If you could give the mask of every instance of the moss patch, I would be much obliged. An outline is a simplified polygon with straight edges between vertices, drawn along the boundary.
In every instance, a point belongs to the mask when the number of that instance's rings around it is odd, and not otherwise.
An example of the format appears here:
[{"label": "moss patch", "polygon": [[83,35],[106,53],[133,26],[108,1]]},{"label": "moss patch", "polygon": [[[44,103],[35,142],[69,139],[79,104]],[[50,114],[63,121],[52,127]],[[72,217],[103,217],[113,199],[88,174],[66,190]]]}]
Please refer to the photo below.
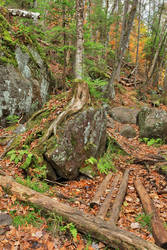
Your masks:
[{"label": "moss patch", "polygon": [[160,173],[166,176],[167,178],[167,165],[165,165],[160,167],[159,168],[159,173]]},{"label": "moss patch", "polygon": [[[12,31],[11,26],[5,17],[0,13],[0,45],[1,43],[0,50],[0,63],[9,63],[15,65],[13,66],[17,66],[17,61],[16,63],[15,55],[14,53],[17,41],[15,40],[14,39],[14,34]],[[1,8],[0,11],[1,12],[2,12]]]}]

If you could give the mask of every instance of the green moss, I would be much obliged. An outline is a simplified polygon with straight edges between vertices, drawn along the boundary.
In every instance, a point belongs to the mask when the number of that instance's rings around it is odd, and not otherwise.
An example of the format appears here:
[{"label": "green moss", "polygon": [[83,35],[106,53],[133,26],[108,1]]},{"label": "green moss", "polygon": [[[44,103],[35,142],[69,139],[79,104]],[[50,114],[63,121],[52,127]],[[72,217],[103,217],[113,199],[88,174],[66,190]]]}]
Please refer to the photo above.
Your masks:
[{"label": "green moss", "polygon": [[10,138],[8,137],[1,137],[0,140],[0,145],[3,146],[7,144],[9,142]]},{"label": "green moss", "polygon": [[77,142],[74,136],[72,134],[71,136],[71,143],[73,147],[75,147],[77,143]]},{"label": "green moss", "polygon": [[47,145],[46,146],[48,155],[50,155],[50,153],[52,153],[58,146],[57,140],[56,137],[52,136],[48,141],[47,139]]},{"label": "green moss", "polygon": [[15,66],[16,67],[17,66],[17,62],[13,59],[8,58],[1,56],[0,59],[0,63],[7,64],[11,64]]},{"label": "green moss", "polygon": [[20,144],[21,144],[22,136],[20,135],[16,137],[15,137],[10,147],[12,150],[12,148],[16,149],[19,148]]},{"label": "green moss", "polygon": [[93,177],[97,174],[94,169],[93,166],[88,166],[80,168],[79,172],[80,170],[80,174],[81,173],[87,176],[92,177]]},{"label": "green moss", "polygon": [[[49,110],[46,110],[40,114],[36,116],[35,115],[36,114],[40,111],[37,111],[34,115],[35,117],[34,119],[30,119],[27,123],[26,128],[29,130],[35,127],[36,125],[39,126],[43,118],[48,118],[50,114],[51,110],[47,109]],[[48,123],[46,120],[45,127],[48,127]]]},{"label": "green moss", "polygon": [[12,125],[7,127],[5,130],[6,131],[13,131],[17,128],[18,124],[12,124]]},{"label": "green moss", "polygon": [[167,165],[163,165],[165,166],[162,166],[159,168],[159,172],[164,175],[167,176]]},{"label": "green moss", "polygon": [[[3,16],[0,12],[0,33],[1,35],[4,30],[5,29],[9,29],[10,25],[9,23],[4,16],[4,14]],[[4,10],[5,12],[5,9]]]}]

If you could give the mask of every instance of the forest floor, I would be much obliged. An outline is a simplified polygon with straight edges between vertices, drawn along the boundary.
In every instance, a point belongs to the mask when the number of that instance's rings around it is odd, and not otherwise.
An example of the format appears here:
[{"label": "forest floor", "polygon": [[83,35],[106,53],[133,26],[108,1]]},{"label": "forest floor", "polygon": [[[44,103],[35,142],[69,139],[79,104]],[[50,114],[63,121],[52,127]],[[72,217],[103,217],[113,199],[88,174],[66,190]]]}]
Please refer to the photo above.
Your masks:
[{"label": "forest floor", "polygon": [[[107,132],[109,135],[114,137],[119,144],[128,154],[124,155],[120,154],[113,158],[113,163],[118,172],[113,172],[111,183],[117,173],[121,173],[128,168],[131,170],[129,176],[128,187],[124,202],[122,206],[119,219],[117,225],[125,230],[129,231],[146,240],[154,242],[153,236],[150,231],[149,222],[147,218],[143,222],[142,215],[144,212],[141,202],[137,194],[134,184],[134,180],[136,176],[140,178],[153,201],[165,226],[167,227],[167,194],[159,194],[159,191],[165,188],[167,184],[165,177],[157,172],[154,165],[134,164],[132,160],[134,157],[143,159],[148,155],[156,155],[161,151],[167,151],[167,145],[163,145],[156,147],[155,145],[149,146],[139,140],[139,134],[138,127],[134,125],[137,135],[134,139],[127,139],[119,134],[122,125],[116,122],[114,128],[108,127]],[[59,230],[62,223],[58,218],[53,216],[50,222],[52,222],[52,228],[49,228],[47,219],[42,212],[38,214],[35,209],[28,204],[18,202],[15,196],[7,193],[0,186],[0,212],[5,211],[15,218],[26,218],[27,214],[31,214],[29,222],[25,219],[22,224],[17,227],[12,225],[6,228],[5,233],[0,234],[0,249],[8,250],[21,249],[37,249],[39,250],[46,249],[50,250],[55,249],[63,250],[68,249],[72,250],[77,248],[78,250],[85,249],[89,250],[98,249],[109,249],[103,243],[94,241],[90,235],[84,236],[78,233],[76,238],[72,237],[68,230]],[[79,180],[65,182],[58,184],[52,185],[46,195],[52,195],[52,198],[56,197],[56,193],[61,192],[63,199],[59,198],[61,202],[68,203],[73,207],[77,207],[86,213],[96,215],[99,209],[98,205],[90,209],[90,203],[94,196],[100,184],[106,175],[100,174],[93,179],[90,179],[81,177]],[[116,99],[112,102],[112,106],[121,106],[123,100],[125,106],[136,106],[133,100],[135,89],[132,87],[124,87],[126,91],[123,94],[117,93]],[[5,158],[0,161],[0,170],[10,176],[23,176],[22,171],[19,167],[19,164],[14,164],[9,158]],[[112,197],[111,206],[119,188],[119,182]],[[4,151],[6,146],[0,146],[0,156]],[[100,202],[103,202],[109,188],[109,186]],[[0,136],[4,135],[4,129],[0,129]],[[50,100],[50,104],[54,105],[55,98]],[[167,111],[166,106],[159,106]],[[62,101],[58,108],[62,107]],[[141,107],[145,103],[140,103]]]}]

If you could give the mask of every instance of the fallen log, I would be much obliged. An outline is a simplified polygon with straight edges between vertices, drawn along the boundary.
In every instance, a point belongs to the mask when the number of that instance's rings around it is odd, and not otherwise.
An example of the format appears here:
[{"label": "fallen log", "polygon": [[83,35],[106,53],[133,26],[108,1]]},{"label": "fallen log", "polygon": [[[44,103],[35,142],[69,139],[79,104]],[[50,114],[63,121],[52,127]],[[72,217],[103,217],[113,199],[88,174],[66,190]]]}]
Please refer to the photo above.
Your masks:
[{"label": "fallen log", "polygon": [[121,207],[127,190],[128,180],[129,173],[129,169],[126,169],[124,173],[122,181],[117,195],[112,208],[109,219],[109,223],[112,225],[116,225],[117,220],[118,220]]},{"label": "fallen log", "polygon": [[160,162],[161,163],[165,163],[166,161],[167,160],[163,157],[158,155],[145,155],[142,157],[136,157],[133,162],[133,163],[138,164],[144,165],[145,164],[153,165]]},{"label": "fallen log", "polygon": [[151,216],[151,223],[153,236],[157,245],[163,248],[167,249],[167,232],[164,227],[163,222],[160,218],[152,201],[148,194],[143,185],[139,179],[136,179],[134,183],[135,185],[135,187],[140,198],[144,209],[147,214]]},{"label": "fallen log", "polygon": [[108,223],[102,220],[98,220],[93,216],[88,215],[75,208],[60,202],[54,198],[54,199],[32,190],[31,189],[20,184],[15,182],[13,178],[8,176],[0,176],[0,185],[8,190],[20,200],[32,203],[39,206],[44,209],[54,212],[58,215],[75,224],[76,228],[82,233],[91,234],[92,237],[108,245],[108,246],[123,250],[133,249],[136,250],[163,250],[159,247],[136,236],[132,233],[122,230],[117,227],[112,225],[112,226]]},{"label": "fallen log", "polygon": [[17,16],[21,17],[30,18],[36,20],[40,18],[40,13],[36,12],[32,12],[18,9],[7,9],[9,13],[13,16]]},{"label": "fallen log", "polygon": [[106,216],[107,212],[110,207],[111,200],[113,192],[117,185],[120,177],[119,173],[118,175],[116,175],[113,181],[111,189],[103,203],[101,207],[100,206],[99,214],[98,212],[97,217],[104,220],[105,216]]},{"label": "fallen log", "polygon": [[109,173],[102,182],[99,186],[99,187],[93,199],[90,203],[90,207],[94,207],[95,205],[99,205],[100,203],[101,196],[102,196],[108,185],[112,177],[112,173]]}]

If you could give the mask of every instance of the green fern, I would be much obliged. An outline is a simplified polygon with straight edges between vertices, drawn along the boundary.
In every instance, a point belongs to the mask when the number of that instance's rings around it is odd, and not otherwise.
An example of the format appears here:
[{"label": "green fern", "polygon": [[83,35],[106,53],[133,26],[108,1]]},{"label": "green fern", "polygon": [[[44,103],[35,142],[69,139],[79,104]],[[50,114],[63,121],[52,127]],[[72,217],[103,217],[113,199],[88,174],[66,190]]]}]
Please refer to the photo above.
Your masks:
[{"label": "green fern", "polygon": [[76,228],[74,224],[72,223],[70,223],[64,226],[61,226],[60,229],[62,231],[66,231],[68,229],[75,240],[77,236],[77,232],[78,233]]}]

